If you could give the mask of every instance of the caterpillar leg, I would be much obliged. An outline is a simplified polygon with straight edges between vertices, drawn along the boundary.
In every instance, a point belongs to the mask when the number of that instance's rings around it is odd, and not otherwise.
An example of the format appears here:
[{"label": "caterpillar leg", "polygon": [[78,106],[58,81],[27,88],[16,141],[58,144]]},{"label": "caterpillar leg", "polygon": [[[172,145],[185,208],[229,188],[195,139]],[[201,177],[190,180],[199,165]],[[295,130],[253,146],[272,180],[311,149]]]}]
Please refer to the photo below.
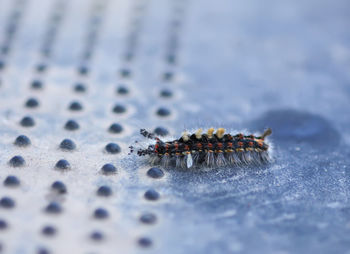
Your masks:
[{"label": "caterpillar leg", "polygon": [[140,129],[140,134],[145,137],[151,139],[158,139],[154,133],[150,132],[145,129]]}]

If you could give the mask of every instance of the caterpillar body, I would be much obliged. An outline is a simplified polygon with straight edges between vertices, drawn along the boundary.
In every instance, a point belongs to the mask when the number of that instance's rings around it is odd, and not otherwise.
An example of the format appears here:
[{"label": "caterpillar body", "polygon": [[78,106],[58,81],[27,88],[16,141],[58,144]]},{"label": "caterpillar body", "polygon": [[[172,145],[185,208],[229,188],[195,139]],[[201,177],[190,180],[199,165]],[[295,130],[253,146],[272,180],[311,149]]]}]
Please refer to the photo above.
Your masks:
[{"label": "caterpillar body", "polygon": [[[136,151],[139,156],[149,156],[149,160],[152,165],[161,165],[165,167],[187,168],[204,167],[212,168],[216,167],[235,166],[241,166],[249,164],[261,165],[270,162],[269,149],[269,145],[265,142],[265,138],[273,132],[269,128],[260,136],[238,134],[234,135],[225,132],[225,129],[220,128],[215,132],[214,128],[210,128],[204,135],[201,128],[191,135],[186,132],[179,138],[171,141],[163,141],[154,134],[149,132],[144,129],[139,130],[142,136],[156,141],[145,149],[141,148]],[[131,152],[136,148],[130,146]]]}]

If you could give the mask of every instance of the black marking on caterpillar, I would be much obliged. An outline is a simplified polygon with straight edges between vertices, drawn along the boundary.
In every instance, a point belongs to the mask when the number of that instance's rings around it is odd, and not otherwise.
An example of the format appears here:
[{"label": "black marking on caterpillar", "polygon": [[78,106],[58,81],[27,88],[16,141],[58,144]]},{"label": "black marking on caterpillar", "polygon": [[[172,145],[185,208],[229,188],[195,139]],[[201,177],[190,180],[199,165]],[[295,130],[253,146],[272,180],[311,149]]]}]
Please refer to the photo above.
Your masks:
[{"label": "black marking on caterpillar", "polygon": [[[149,160],[152,165],[160,164],[164,167],[189,168],[198,167],[207,167],[209,168],[231,166],[241,166],[249,164],[261,165],[271,161],[269,154],[269,146],[264,139],[272,133],[271,129],[267,129],[261,136],[247,135],[240,134],[232,135],[228,133],[225,134],[225,129],[219,128],[214,135],[214,128],[210,128],[206,134],[202,134],[202,129],[197,130],[196,132],[190,135],[186,132],[178,139],[171,141],[163,141],[154,134],[149,132],[144,129],[140,130],[141,135],[147,138],[155,140],[155,143],[150,145],[145,149],[141,148],[136,151],[139,156],[149,156]],[[130,153],[135,152],[135,147],[130,146]]]}]

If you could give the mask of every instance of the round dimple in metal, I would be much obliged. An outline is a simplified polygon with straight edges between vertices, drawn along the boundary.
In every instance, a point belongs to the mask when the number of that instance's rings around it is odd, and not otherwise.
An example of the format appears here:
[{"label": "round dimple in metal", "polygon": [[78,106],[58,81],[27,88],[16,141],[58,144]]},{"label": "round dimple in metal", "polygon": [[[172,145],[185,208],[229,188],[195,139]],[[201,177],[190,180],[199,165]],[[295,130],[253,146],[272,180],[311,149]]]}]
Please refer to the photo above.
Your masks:
[{"label": "round dimple in metal", "polygon": [[83,106],[80,102],[76,101],[72,101],[74,102],[71,102],[69,106],[69,110],[74,111],[79,111],[83,110]]},{"label": "round dimple in metal", "polygon": [[160,94],[160,96],[164,98],[168,98],[173,97],[173,92],[169,89],[165,89],[161,90],[159,94]]},{"label": "round dimple in metal", "polygon": [[107,210],[103,208],[97,208],[94,212],[94,218],[99,219],[107,219],[109,216],[109,214]]},{"label": "round dimple in metal", "polygon": [[63,159],[60,160],[56,162],[58,163],[55,164],[55,168],[58,170],[67,170],[71,168],[70,164],[67,160]]},{"label": "round dimple in metal", "polygon": [[6,220],[0,218],[0,230],[4,230],[8,228],[8,222],[7,224]]},{"label": "round dimple in metal", "polygon": [[49,254],[52,252],[48,251],[50,250],[44,247],[40,247],[38,248],[36,253],[39,254]]},{"label": "round dimple in metal", "polygon": [[0,207],[7,209],[10,209],[15,207],[15,200],[14,202],[13,198],[6,196],[4,198],[3,196],[0,200]]},{"label": "round dimple in metal", "polygon": [[85,85],[82,83],[77,83],[76,85],[75,83],[74,90],[75,92],[80,93],[85,93],[87,89]]},{"label": "round dimple in metal", "polygon": [[9,165],[13,167],[20,167],[25,165],[25,161],[23,157],[19,155],[17,155],[13,157],[9,160]]},{"label": "round dimple in metal", "polygon": [[121,95],[125,95],[129,94],[129,89],[125,86],[121,85],[119,86],[118,86],[116,90],[117,94]]},{"label": "round dimple in metal", "polygon": [[31,84],[31,88],[36,90],[40,90],[43,89],[44,85],[42,81],[40,80],[33,80]]},{"label": "round dimple in metal", "polygon": [[89,74],[89,68],[86,66],[79,66],[77,70],[78,74],[83,75],[83,76]]},{"label": "round dimple in metal", "polygon": [[164,107],[161,107],[157,109],[156,114],[161,117],[166,117],[170,115],[171,113],[171,112],[168,108]]},{"label": "round dimple in metal", "polygon": [[119,145],[115,143],[110,143],[105,146],[105,150],[109,153],[114,154],[120,153],[121,151],[121,149]]},{"label": "round dimple in metal", "polygon": [[162,171],[161,169],[156,167],[154,167],[150,168],[147,172],[147,174],[149,177],[157,179],[158,178],[162,178],[164,175],[163,169]]},{"label": "round dimple in metal", "polygon": [[160,127],[156,127],[154,130],[154,133],[159,136],[165,136],[169,134],[169,132],[166,128],[159,126]]},{"label": "round dimple in metal", "polygon": [[10,187],[16,187],[20,185],[20,179],[19,181],[18,177],[11,175],[10,175],[6,177],[3,183],[4,183],[5,186]]},{"label": "round dimple in metal", "polygon": [[19,135],[16,139],[14,143],[16,146],[21,147],[28,147],[31,143],[30,139],[27,136],[23,135]]},{"label": "round dimple in metal", "polygon": [[157,219],[156,215],[152,213],[145,213],[141,215],[139,219],[141,220],[139,221],[145,224],[152,224],[156,223]]},{"label": "round dimple in metal", "polygon": [[46,71],[47,67],[48,66],[44,63],[40,63],[35,66],[35,70],[39,73],[42,73]]},{"label": "round dimple in metal", "polygon": [[70,139],[66,139],[62,140],[62,141],[59,146],[61,150],[67,151],[71,151],[76,149],[76,146],[74,142]]},{"label": "round dimple in metal", "polygon": [[3,70],[6,66],[5,62],[4,61],[0,59],[0,70]]},{"label": "round dimple in metal", "polygon": [[118,171],[117,170],[115,166],[111,164],[108,163],[108,164],[103,165],[101,169],[102,173],[107,175],[114,174]]},{"label": "round dimple in metal", "polygon": [[65,184],[63,182],[59,181],[56,181],[52,183],[51,188],[51,189],[59,194],[63,194],[67,193],[67,188]]},{"label": "round dimple in metal", "polygon": [[90,234],[90,238],[94,241],[102,241],[104,238],[104,234],[102,232],[98,231],[94,231]]},{"label": "round dimple in metal", "polygon": [[112,191],[110,187],[108,186],[102,185],[104,186],[100,186],[97,191],[97,195],[100,196],[104,197],[108,197],[112,195]]},{"label": "round dimple in metal", "polygon": [[50,202],[45,208],[45,212],[51,214],[60,214],[63,210],[60,204],[61,203],[55,202]]},{"label": "round dimple in metal", "polygon": [[125,106],[121,104],[116,104],[113,108],[113,112],[117,114],[121,114],[126,112],[127,110]]},{"label": "round dimple in metal", "polygon": [[164,72],[163,75],[163,80],[165,81],[169,81],[173,79],[174,77],[174,73],[169,71],[168,72]]},{"label": "round dimple in metal", "polygon": [[122,132],[123,130],[123,129],[122,125],[121,125],[117,123],[114,123],[110,125],[109,129],[108,129],[110,133],[112,133],[117,134]]},{"label": "round dimple in metal", "polygon": [[43,227],[41,231],[42,234],[49,237],[53,237],[57,232],[56,228],[53,226],[51,225],[47,225]]},{"label": "round dimple in metal", "polygon": [[28,116],[26,116],[22,118],[20,122],[20,125],[24,127],[33,127],[35,125],[35,121],[32,117]]},{"label": "round dimple in metal", "polygon": [[77,130],[80,128],[79,123],[74,120],[68,120],[64,126],[65,129],[68,130],[72,131]]},{"label": "round dimple in metal", "polygon": [[150,238],[146,237],[142,237],[138,239],[138,243],[140,247],[142,247],[147,248],[152,246],[152,240]]},{"label": "round dimple in metal", "polygon": [[148,190],[144,193],[144,197],[146,200],[155,201],[159,199],[160,198],[160,194],[154,189],[150,189]]},{"label": "round dimple in metal", "polygon": [[39,101],[35,98],[30,98],[25,102],[25,106],[28,108],[37,108],[39,105]]},{"label": "round dimple in metal", "polygon": [[168,54],[165,59],[166,59],[166,61],[170,64],[175,64],[176,62],[176,55],[172,54]]},{"label": "round dimple in metal", "polygon": [[132,75],[132,71],[129,69],[123,68],[125,69],[121,69],[119,72],[121,77],[126,78],[130,78]]}]

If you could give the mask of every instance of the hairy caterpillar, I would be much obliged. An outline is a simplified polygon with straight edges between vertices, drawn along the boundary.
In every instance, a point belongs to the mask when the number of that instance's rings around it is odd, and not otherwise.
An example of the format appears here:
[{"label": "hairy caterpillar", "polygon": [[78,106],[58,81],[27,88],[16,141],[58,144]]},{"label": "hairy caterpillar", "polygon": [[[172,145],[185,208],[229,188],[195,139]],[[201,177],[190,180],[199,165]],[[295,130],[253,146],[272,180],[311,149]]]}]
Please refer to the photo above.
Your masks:
[{"label": "hairy caterpillar", "polygon": [[[271,129],[267,129],[261,136],[255,136],[253,135],[245,136],[241,134],[232,135],[228,133],[225,134],[225,129],[221,128],[218,129],[214,135],[214,128],[210,128],[204,135],[201,129],[190,135],[185,131],[181,138],[171,141],[163,141],[154,134],[149,132],[144,129],[140,130],[141,135],[147,138],[155,140],[155,144],[151,144],[145,149],[141,148],[136,151],[139,156],[149,156],[149,160],[152,165],[160,164],[164,167],[189,168],[198,167],[207,167],[211,168],[216,167],[235,166],[239,166],[247,164],[256,164],[258,165],[270,162],[269,149],[269,145],[265,142],[265,138],[272,133]],[[130,146],[131,152],[134,152],[134,147]]]}]

